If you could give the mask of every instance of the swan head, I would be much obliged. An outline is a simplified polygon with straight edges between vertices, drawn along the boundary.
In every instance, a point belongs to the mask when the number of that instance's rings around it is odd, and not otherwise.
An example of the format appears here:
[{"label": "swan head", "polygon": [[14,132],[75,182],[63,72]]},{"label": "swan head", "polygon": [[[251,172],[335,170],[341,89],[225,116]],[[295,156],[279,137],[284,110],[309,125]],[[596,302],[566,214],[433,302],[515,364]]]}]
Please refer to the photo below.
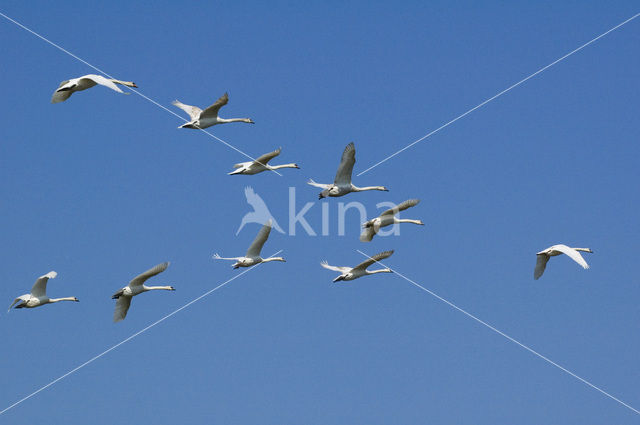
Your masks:
[{"label": "swan head", "polygon": [[246,123],[255,124],[255,123],[252,119],[248,118],[245,120]]},{"label": "swan head", "polygon": [[171,291],[175,291],[175,288],[173,286],[169,286],[169,290]]},{"label": "swan head", "polygon": [[344,280],[346,276],[345,275],[341,275],[337,277],[332,281],[335,282],[342,281]]},{"label": "swan head", "polygon": [[72,301],[77,302],[79,302],[79,299],[77,297],[73,297]]}]

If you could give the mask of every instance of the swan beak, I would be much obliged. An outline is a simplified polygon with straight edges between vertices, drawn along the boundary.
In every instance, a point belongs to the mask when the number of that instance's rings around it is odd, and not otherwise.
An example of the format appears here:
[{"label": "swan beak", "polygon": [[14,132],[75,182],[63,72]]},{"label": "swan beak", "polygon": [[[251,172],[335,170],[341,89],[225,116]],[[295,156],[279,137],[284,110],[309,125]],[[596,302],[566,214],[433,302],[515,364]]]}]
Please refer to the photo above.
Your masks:
[{"label": "swan beak", "polygon": [[79,302],[79,299],[78,298],[74,298],[75,303],[76,302]]},{"label": "swan beak", "polygon": [[137,88],[139,87],[134,83],[132,83],[132,87]]},{"label": "swan beak", "polygon": [[296,164],[294,164],[296,169],[300,169],[300,167]]},{"label": "swan beak", "polygon": [[344,276],[340,275],[342,276],[339,276],[332,281],[335,282],[336,282],[344,280]]},{"label": "swan beak", "polygon": [[170,290],[172,291],[175,291],[175,289],[172,285]]},{"label": "swan beak", "polygon": [[249,119],[248,123],[252,124],[256,124],[255,123],[252,119]]}]

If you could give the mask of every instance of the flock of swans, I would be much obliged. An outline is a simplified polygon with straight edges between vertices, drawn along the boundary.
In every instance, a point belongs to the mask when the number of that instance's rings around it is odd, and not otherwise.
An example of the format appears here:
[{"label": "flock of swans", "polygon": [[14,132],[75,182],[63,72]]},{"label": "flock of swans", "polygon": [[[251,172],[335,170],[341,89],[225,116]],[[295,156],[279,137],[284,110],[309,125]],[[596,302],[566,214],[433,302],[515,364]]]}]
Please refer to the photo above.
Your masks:
[{"label": "flock of swans", "polygon": [[[350,142],[344,149],[333,184],[321,184],[309,179],[308,184],[322,189],[318,199],[343,196],[350,193],[373,190],[388,191],[384,186],[357,187],[352,182],[352,174],[355,161],[355,144]],[[169,267],[169,262],[164,262],[133,278],[128,285],[117,291],[112,297],[116,302],[113,321],[118,322],[125,318],[134,296],[152,290],[175,290],[173,286],[148,286],[144,284],[148,279],[165,271]],[[191,120],[177,128],[202,129],[219,124],[238,122],[255,124],[250,118],[239,118],[225,119],[218,116],[219,110],[228,103],[229,98],[226,92],[214,104],[203,110],[195,106],[186,105],[175,99],[173,104],[187,113]],[[125,94],[117,85],[137,87],[136,83],[108,78],[98,75],[90,74],[81,77],[63,81],[52,95],[51,104],[66,101],[74,92],[86,90],[99,84],[120,93]],[[403,223],[425,225],[421,220],[396,218],[399,212],[415,206],[421,201],[417,199],[409,199],[384,212],[379,216],[364,223],[360,241],[369,243],[382,227]],[[271,220],[265,223],[243,257],[222,257],[216,253],[212,257],[217,260],[232,260],[234,269],[253,266],[262,263],[275,261],[286,262],[283,257],[262,258],[260,254],[269,236],[273,224]],[[33,308],[47,304],[63,301],[79,301],[77,297],[49,298],[46,293],[47,283],[58,275],[54,270],[37,279],[29,293],[17,297],[7,309]],[[326,260],[320,263],[323,268],[341,273],[332,282],[353,280],[364,276],[381,273],[393,273],[391,268],[368,270],[371,265],[391,256],[394,251],[389,250],[374,255],[354,267],[329,265]],[[546,265],[551,257],[565,254],[585,269],[590,267],[579,252],[594,252],[588,248],[572,248],[559,243],[537,253],[537,259],[534,271],[534,279],[539,279],[545,271]],[[229,175],[253,175],[267,170],[271,171],[283,168],[300,168],[297,164],[271,165],[267,163],[280,154],[281,148],[263,155],[252,161],[235,164]]]}]

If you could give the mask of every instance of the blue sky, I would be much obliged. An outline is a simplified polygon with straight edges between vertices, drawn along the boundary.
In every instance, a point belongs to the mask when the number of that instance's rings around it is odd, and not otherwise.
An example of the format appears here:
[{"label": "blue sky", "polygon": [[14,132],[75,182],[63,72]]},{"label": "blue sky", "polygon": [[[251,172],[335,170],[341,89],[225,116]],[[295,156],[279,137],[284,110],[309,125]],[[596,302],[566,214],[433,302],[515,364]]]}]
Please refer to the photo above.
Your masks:
[{"label": "blue sky", "polygon": [[[59,273],[47,288],[50,296],[77,296],[81,301],[3,314],[0,325],[5,343],[2,360],[5,384],[0,387],[1,410],[239,273],[224,262],[213,262],[210,254],[242,255],[260,227],[253,223],[234,235],[246,211],[244,187],[251,184],[283,226],[288,222],[289,188],[295,186],[297,203],[315,202],[305,218],[319,230],[322,203],[329,204],[331,235],[310,237],[299,227],[295,236],[273,232],[262,253],[270,256],[280,249],[287,262],[260,266],[0,416],[1,423],[31,424],[46,417],[47,423],[227,423],[258,424],[519,423],[636,423],[638,415],[394,275],[377,275],[337,285],[318,262],[353,266],[364,259],[358,249],[370,254],[395,248],[386,264],[636,408],[640,408],[638,359],[640,320],[636,249],[638,245],[638,171],[640,20],[635,20],[378,167],[353,180],[358,185],[386,185],[390,192],[367,192],[321,201],[305,180],[332,181],[344,145],[356,142],[356,174],[638,12],[636,2],[497,2],[321,3],[156,3],[152,6],[115,1],[107,5],[6,1],[0,11],[117,78],[135,81],[143,94],[181,115],[172,100],[206,107],[227,90],[231,99],[220,115],[254,118],[256,125],[230,124],[208,130],[254,157],[282,146],[277,163],[297,162],[302,169],[248,176],[225,175],[243,156],[201,132],[175,129],[184,121],[137,95],[122,96],[100,87],[73,95],[66,103],[51,105],[48,100],[60,81],[95,71],[0,17],[1,75],[4,82],[3,135],[0,145],[1,297],[7,305],[50,269]],[[423,219],[426,227],[402,227],[400,236],[359,243],[359,218],[354,209],[347,217],[347,235],[337,236],[337,203],[360,200],[374,216],[377,202],[422,199],[405,217]],[[154,283],[175,285],[176,292],[148,293],[135,298],[126,321],[113,325],[110,295],[139,273],[164,260],[172,264]],[[593,248],[586,272],[567,258],[553,258],[541,280],[532,280],[536,252],[556,243]]]}]

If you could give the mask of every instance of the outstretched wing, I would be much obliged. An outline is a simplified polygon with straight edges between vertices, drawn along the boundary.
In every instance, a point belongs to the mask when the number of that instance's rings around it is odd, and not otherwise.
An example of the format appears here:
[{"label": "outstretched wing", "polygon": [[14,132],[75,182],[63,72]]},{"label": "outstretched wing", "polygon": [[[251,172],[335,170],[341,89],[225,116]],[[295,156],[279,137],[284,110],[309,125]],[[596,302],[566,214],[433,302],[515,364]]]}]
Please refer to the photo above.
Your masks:
[{"label": "outstretched wing", "polygon": [[82,77],[78,80],[79,84],[82,80],[90,80],[98,84],[102,85],[120,93],[124,93],[115,83],[108,79],[102,76],[93,74],[89,74]]},{"label": "outstretched wing", "polygon": [[272,224],[272,220],[268,220],[261,229],[247,251],[245,256],[250,258],[259,256],[264,244],[268,238],[270,233]]},{"label": "outstretched wing", "polygon": [[272,152],[263,155],[257,158],[254,162],[255,163],[265,165],[272,159],[280,154],[282,148],[278,148],[278,149]]},{"label": "outstretched wing", "polygon": [[120,296],[117,300],[114,313],[113,320],[114,322],[118,322],[123,320],[126,316],[131,303],[132,297],[126,296]]},{"label": "outstretched wing", "polygon": [[409,199],[399,204],[395,207],[387,210],[383,212],[380,216],[389,215],[394,215],[401,211],[405,210],[418,204],[421,201],[418,199]]},{"label": "outstretched wing", "polygon": [[202,111],[201,118],[213,118],[217,117],[220,108],[228,103],[228,93],[223,94],[214,104]]},{"label": "outstretched wing", "polygon": [[575,261],[585,269],[589,269],[589,266],[579,252],[563,244],[561,244],[554,246],[554,250],[555,249],[565,254]]},{"label": "outstretched wing", "polygon": [[332,185],[328,184],[324,184],[318,183],[311,179],[309,179],[308,184],[319,188],[326,189],[330,187]]},{"label": "outstretched wing", "polygon": [[349,267],[332,266],[327,263],[327,261],[323,261],[320,263],[323,268],[341,273],[346,273],[350,271],[352,269]]},{"label": "outstretched wing", "polygon": [[367,260],[357,265],[354,269],[365,269],[374,263],[383,259],[387,258],[393,254],[395,252],[392,250],[388,251],[387,251],[376,254]]},{"label": "outstretched wing", "polygon": [[21,301],[25,302],[28,301],[29,297],[29,295],[26,295],[26,294],[16,298],[13,302],[8,309],[8,313],[14,305]]},{"label": "outstretched wing", "polygon": [[68,84],[71,80],[66,80],[61,82],[59,86],[53,94],[51,99],[51,103],[57,103],[62,102],[66,100],[71,96],[73,92],[70,90],[57,91],[60,89],[64,86]]},{"label": "outstretched wing", "polygon": [[545,254],[537,254],[536,267],[535,265],[534,274],[534,279],[536,280],[540,278],[544,272],[546,265],[550,258],[551,257]]},{"label": "outstretched wing", "polygon": [[350,184],[351,182],[352,173],[355,162],[355,147],[353,142],[348,144],[343,152],[340,164],[338,168],[334,182],[337,185],[346,184]]},{"label": "outstretched wing", "polygon": [[184,111],[190,116],[191,120],[195,120],[198,119],[202,111],[201,109],[195,106],[188,105],[184,104],[177,100],[174,100],[172,103],[173,105],[178,107]]},{"label": "outstretched wing", "polygon": [[156,275],[166,270],[170,263],[168,261],[163,263],[159,264],[132,279],[129,283],[129,286],[132,287],[142,285],[145,281],[151,277]]},{"label": "outstretched wing", "polygon": [[363,242],[370,242],[373,238],[376,233],[375,229],[373,225],[364,228],[360,236],[360,241]]},{"label": "outstretched wing", "polygon": [[31,294],[36,297],[46,296],[46,288],[48,280],[56,277],[57,273],[55,271],[51,271],[44,275],[39,277],[34,284],[31,290]]}]

